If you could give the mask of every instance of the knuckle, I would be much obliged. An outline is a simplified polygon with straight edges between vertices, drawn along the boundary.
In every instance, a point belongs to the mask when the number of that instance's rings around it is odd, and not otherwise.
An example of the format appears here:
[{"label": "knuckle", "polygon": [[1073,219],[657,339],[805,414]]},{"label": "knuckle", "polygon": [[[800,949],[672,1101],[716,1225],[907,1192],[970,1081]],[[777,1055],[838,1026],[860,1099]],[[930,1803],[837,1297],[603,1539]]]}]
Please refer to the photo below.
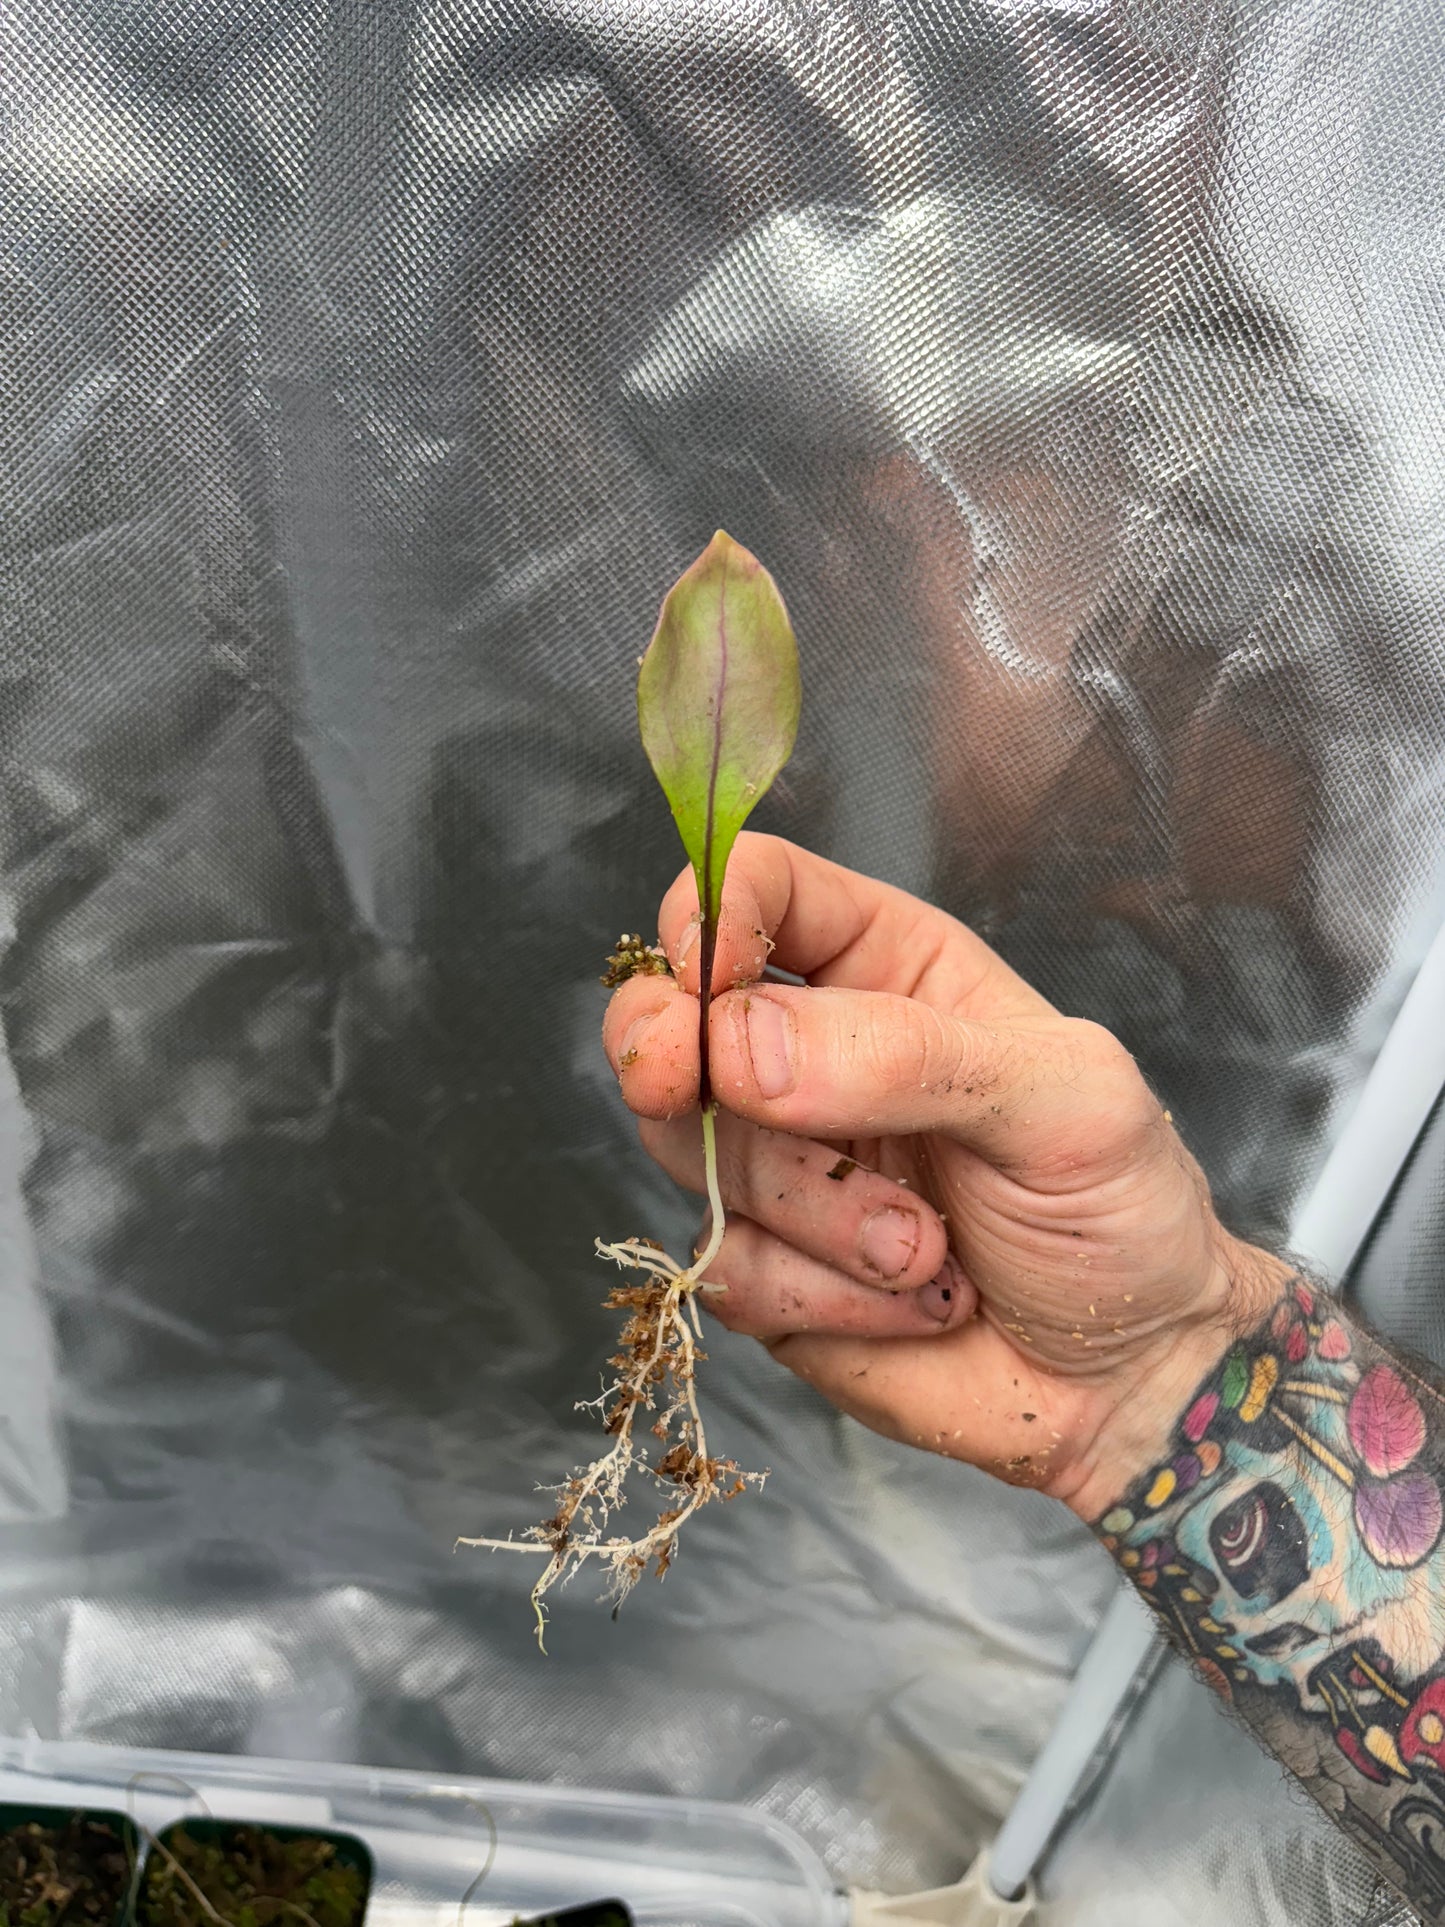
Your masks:
[{"label": "knuckle", "polygon": [[1116,1140],[1129,1144],[1156,1133],[1163,1117],[1161,1106],[1146,1082],[1132,1054],[1113,1032],[1093,1020],[1069,1019],[1061,1034],[1062,1074],[1084,1091],[1107,1113]]},{"label": "knuckle", "polygon": [[1065,1019],[1060,1028],[1060,1037],[1064,1046],[1074,1057],[1080,1069],[1100,1069],[1113,1070],[1124,1064],[1133,1069],[1134,1059],[1113,1032],[1097,1021],[1083,1018]]},{"label": "knuckle", "polygon": [[919,1003],[902,1012],[895,1006],[878,1009],[870,1015],[862,1038],[864,1063],[881,1085],[902,1090],[947,1084],[955,1077],[960,1061],[960,1041],[956,1026],[942,1014]]}]

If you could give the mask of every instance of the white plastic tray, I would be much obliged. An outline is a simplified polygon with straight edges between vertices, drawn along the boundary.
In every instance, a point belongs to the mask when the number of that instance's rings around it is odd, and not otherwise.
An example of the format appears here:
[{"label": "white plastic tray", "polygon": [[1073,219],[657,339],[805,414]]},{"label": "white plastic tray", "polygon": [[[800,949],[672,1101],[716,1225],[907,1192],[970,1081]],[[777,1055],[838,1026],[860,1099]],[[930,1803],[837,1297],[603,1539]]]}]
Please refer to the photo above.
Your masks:
[{"label": "white plastic tray", "polygon": [[[642,1927],[842,1927],[847,1909],[816,1856],[789,1828],[763,1814],[718,1803],[555,1789],[527,1784],[354,1767],[0,1738],[0,1800],[125,1810],[152,1833],[187,1814],[338,1829],[362,1837],[375,1857],[375,1876],[366,1927],[495,1927],[519,1916],[607,1898],[625,1901]],[[463,1899],[488,1857],[494,1823],[497,1846],[489,1873],[463,1911]]]}]

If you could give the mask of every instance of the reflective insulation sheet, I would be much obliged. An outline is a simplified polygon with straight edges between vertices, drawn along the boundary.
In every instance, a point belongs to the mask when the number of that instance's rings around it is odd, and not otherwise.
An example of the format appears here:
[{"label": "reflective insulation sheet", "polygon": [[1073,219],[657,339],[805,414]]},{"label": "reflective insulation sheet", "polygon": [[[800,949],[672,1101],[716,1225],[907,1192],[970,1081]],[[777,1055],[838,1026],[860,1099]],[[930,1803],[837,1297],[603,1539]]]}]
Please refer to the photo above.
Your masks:
[{"label": "reflective insulation sheet", "polygon": [[[900,1889],[954,1878],[1010,1801],[1114,1581],[1104,1558],[1061,1511],[861,1433],[741,1341],[714,1344],[705,1391],[717,1443],[769,1484],[697,1525],[675,1571],[611,1620],[582,1580],[558,1603],[547,1661],[533,1646],[523,1561],[452,1552],[457,1534],[522,1526],[584,1448],[609,1329],[591,1239],[647,1229],[677,1247],[696,1218],[643,1160],[598,1050],[599,966],[619,930],[646,930],[679,851],[635,738],[633,671],[663,588],[720,524],[768,561],[795,614],[807,690],[800,752],[765,809],[766,826],[932,897],[972,923],[1063,1007],[1116,1027],[1166,1098],[1237,1230],[1278,1238],[1441,915],[1445,748],[1445,18],[1433,0],[57,0],[7,0],[0,192],[0,1019],[0,1728],[684,1792],[759,1802],[803,1830],[842,1880]],[[1046,1875],[1051,1927],[1381,1922],[1370,1875],[1172,1667],[1127,1731]],[[1390,1226],[1416,1324],[1441,1332],[1439,1180],[1417,1179],[1424,1217]]]}]

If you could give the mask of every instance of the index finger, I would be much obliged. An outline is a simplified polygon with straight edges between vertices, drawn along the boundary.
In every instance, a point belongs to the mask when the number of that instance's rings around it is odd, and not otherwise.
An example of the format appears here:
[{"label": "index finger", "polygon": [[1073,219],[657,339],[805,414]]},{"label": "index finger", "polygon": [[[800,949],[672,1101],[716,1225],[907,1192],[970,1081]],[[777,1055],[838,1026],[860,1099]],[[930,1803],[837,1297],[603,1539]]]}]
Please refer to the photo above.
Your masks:
[{"label": "index finger", "polygon": [[[884,991],[909,996],[960,1014],[997,1015],[1047,1010],[1051,1007],[978,936],[947,913],[895,887],[850,870],[777,837],[745,833],[738,839],[728,865],[713,976],[714,992],[757,981],[769,960],[817,985]],[[660,938],[683,989],[698,994],[697,889],[690,867],[677,878],[664,899],[659,916]]]}]

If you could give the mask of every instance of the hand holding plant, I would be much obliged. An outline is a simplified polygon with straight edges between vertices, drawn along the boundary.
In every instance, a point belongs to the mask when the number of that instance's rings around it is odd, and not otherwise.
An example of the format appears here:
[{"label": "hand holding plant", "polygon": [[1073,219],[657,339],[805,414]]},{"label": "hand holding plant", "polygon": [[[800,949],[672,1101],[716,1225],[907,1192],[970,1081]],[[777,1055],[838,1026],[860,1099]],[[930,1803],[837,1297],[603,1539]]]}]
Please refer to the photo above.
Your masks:
[{"label": "hand holding plant", "polygon": [[[650,1152],[673,1177],[707,1196],[710,1216],[698,1255],[684,1267],[643,1237],[597,1247],[642,1280],[617,1287],[607,1302],[627,1314],[613,1385],[599,1402],[611,1446],[559,1488],[556,1513],[522,1540],[463,1542],[547,1555],[534,1604],[580,1563],[602,1560],[620,1597],[649,1566],[666,1571],[681,1527],[707,1501],[739,1492],[746,1476],[709,1453],[696,1396],[700,1301],[873,1428],[1052,1493],[1086,1518],[1151,1458],[1183,1397],[1275,1290],[1283,1268],[1223,1231],[1202,1175],[1124,1048],[1102,1028],[1061,1015],[962,924],[923,902],[776,839],[738,833],[790,752],[799,712],[796,655],[781,599],[761,565],[721,533],[669,594],[638,683],[641,732],[692,861],[660,908],[660,949],[629,938],[617,955],[603,1041]],[[664,1498],[654,1524],[632,1537],[609,1532],[635,1474],[652,1479]],[[761,982],[770,957],[805,985]]]},{"label": "hand holding plant", "polygon": [[[915,898],[772,837],[742,837],[728,875],[712,979],[710,1061],[726,1231],[709,1265],[709,1308],[874,1429],[1052,1493],[1087,1518],[1147,1460],[1185,1395],[1276,1288],[1285,1268],[1228,1235],[1213,1214],[1205,1180],[1123,1045],[1097,1025],[1064,1017],[961,923]],[[694,939],[695,882],[684,872],[662,902],[659,932],[679,979],[637,978],[615,992],[603,1039],[650,1153],[680,1183],[703,1189],[695,1118],[700,947]],[[768,956],[808,983],[751,986]]]}]

